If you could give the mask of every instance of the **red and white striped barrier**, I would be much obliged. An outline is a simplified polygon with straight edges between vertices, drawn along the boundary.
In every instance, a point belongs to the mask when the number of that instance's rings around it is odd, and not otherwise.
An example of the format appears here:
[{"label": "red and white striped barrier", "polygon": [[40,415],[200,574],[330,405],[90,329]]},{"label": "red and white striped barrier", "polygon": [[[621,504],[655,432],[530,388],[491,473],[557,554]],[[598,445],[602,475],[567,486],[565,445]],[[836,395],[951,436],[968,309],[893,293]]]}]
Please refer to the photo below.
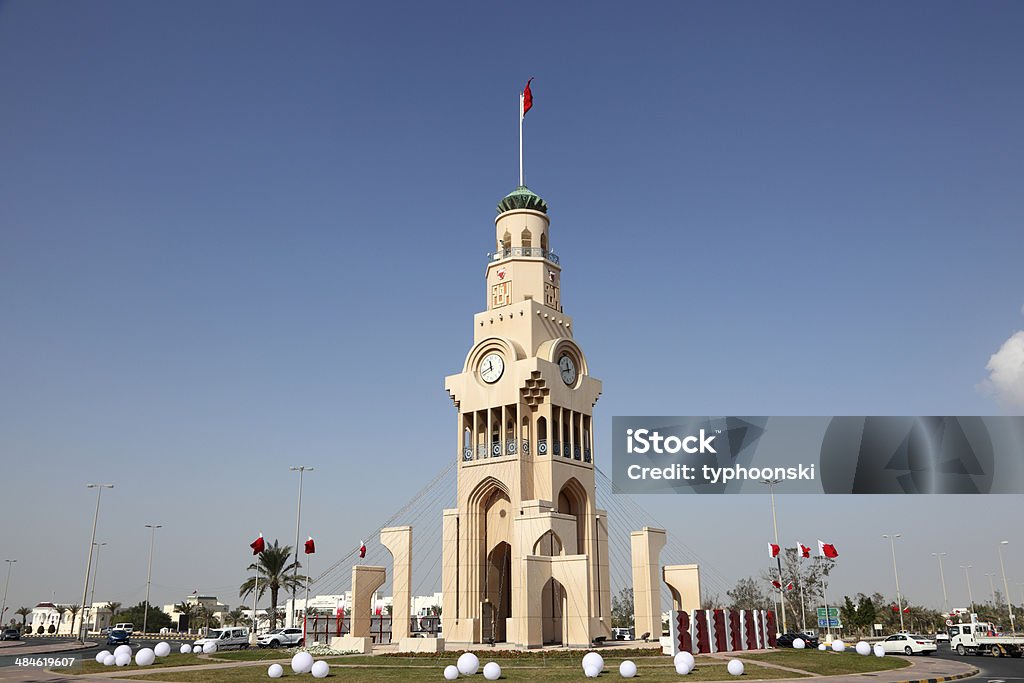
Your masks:
[{"label": "red and white striped barrier", "polygon": [[775,614],[770,610],[720,610],[695,610],[692,614],[684,611],[672,611],[670,621],[670,632],[673,656],[681,651],[697,654],[773,648],[776,643]]}]

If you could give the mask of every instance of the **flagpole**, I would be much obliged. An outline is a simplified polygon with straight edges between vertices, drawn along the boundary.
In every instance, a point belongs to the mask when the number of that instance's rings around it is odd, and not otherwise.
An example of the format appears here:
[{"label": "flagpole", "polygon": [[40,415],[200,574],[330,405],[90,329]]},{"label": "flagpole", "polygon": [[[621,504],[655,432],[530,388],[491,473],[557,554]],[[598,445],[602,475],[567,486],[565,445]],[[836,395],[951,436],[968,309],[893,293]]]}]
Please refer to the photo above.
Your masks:
[{"label": "flagpole", "polygon": [[304,640],[307,636],[307,626],[306,626],[308,618],[308,599],[310,584],[312,577],[312,573],[310,569],[311,565],[311,560],[308,553],[307,556],[307,572],[308,570],[304,603],[303,616],[303,634]]},{"label": "flagpole", "polygon": [[519,186],[524,186],[523,159],[523,124],[524,114],[523,110],[524,104],[524,97],[521,91],[519,98]]}]

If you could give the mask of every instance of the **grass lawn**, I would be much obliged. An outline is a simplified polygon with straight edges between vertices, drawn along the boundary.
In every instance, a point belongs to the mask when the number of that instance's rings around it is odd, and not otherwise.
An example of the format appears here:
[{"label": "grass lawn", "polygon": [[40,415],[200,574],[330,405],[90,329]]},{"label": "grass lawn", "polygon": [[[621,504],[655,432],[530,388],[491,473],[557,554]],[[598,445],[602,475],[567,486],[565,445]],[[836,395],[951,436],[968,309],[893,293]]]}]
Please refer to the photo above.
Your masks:
[{"label": "grass lawn", "polygon": [[749,661],[763,661],[824,675],[835,675],[887,670],[902,668],[911,665],[906,659],[888,656],[879,658],[872,655],[861,656],[849,648],[845,652],[821,651],[814,649],[782,649],[769,653],[743,655],[743,659]]}]

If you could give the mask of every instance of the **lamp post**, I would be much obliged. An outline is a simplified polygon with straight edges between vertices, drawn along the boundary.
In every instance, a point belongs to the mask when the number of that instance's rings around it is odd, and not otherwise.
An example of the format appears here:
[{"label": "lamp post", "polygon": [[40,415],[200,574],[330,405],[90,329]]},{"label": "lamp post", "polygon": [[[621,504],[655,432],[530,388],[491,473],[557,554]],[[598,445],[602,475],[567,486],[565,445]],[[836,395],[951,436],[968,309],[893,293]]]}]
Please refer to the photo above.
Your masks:
[{"label": "lamp post", "polygon": [[970,604],[970,610],[972,614],[975,612],[975,609],[971,584],[969,574],[969,569],[974,567],[971,565],[961,565],[961,567],[964,571],[968,592]]},{"label": "lamp post", "polygon": [[151,545],[149,555],[148,569],[147,578],[145,606],[143,624],[143,634],[147,633],[149,603],[150,597],[151,579],[153,559],[153,554],[155,542],[155,533],[157,529],[162,528],[162,525],[156,524],[146,524],[145,527],[151,530]]},{"label": "lamp post", "polygon": [[900,621],[901,631],[905,630],[903,612],[902,600],[899,583],[894,543],[895,539],[901,537],[901,533],[883,534],[882,537],[890,540],[897,595],[897,604]]},{"label": "lamp post", "polygon": [[[96,543],[95,539],[102,492],[105,489],[110,489],[115,488],[113,484],[94,483],[87,485],[87,488],[93,488],[97,489],[97,498],[92,528],[83,592],[81,604],[83,609],[88,596],[88,592],[90,576],[92,569],[93,549]],[[84,613],[78,630],[78,640],[84,644]]]},{"label": "lamp post", "polygon": [[2,606],[0,606],[0,626],[2,626],[3,619],[4,619],[7,606],[6,603],[8,592],[8,590],[13,564],[18,561],[15,559],[7,559],[3,560],[7,563],[8,568],[4,591],[3,595]]},{"label": "lamp post", "polygon": [[296,522],[295,539],[294,549],[295,555],[293,574],[292,593],[292,604],[288,614],[287,625],[293,628],[297,601],[297,572],[299,561],[299,542],[301,511],[302,492],[303,476],[305,471],[313,471],[315,467],[303,465],[289,467],[290,471],[299,471],[299,483]]},{"label": "lamp post", "polygon": [[[774,494],[774,486],[782,481],[778,479],[764,479],[760,483],[768,485],[770,494],[775,544],[780,547],[779,555],[776,556],[780,587],[779,592],[780,608],[782,619],[782,633],[788,633],[786,622],[786,611],[784,595],[784,587],[785,583],[782,574],[781,559],[782,551],[779,540]],[[826,621],[828,618],[827,609],[826,611]]]},{"label": "lamp post", "polygon": [[90,610],[89,608],[90,615],[93,619],[94,630],[99,630],[95,628],[95,615],[93,615],[91,607],[95,602],[95,592],[98,579],[98,571],[100,556],[100,551],[103,546],[107,545],[106,541],[101,543],[94,543],[96,550],[96,557],[95,568],[93,574],[91,596],[89,600]]},{"label": "lamp post", "polygon": [[1015,617],[1012,606],[1012,601],[1010,598],[1004,563],[1002,551],[1002,546],[1010,544],[1008,540],[1001,540],[997,546],[999,553],[1000,565],[1002,577],[1004,585],[1004,593],[1006,598],[1009,615],[1011,631],[1015,633]]},{"label": "lamp post", "polygon": [[942,558],[948,553],[942,552],[933,552],[932,555],[938,558],[940,573],[940,577],[943,594],[943,609],[948,618],[949,611],[948,604],[948,596],[944,576],[943,562]]}]

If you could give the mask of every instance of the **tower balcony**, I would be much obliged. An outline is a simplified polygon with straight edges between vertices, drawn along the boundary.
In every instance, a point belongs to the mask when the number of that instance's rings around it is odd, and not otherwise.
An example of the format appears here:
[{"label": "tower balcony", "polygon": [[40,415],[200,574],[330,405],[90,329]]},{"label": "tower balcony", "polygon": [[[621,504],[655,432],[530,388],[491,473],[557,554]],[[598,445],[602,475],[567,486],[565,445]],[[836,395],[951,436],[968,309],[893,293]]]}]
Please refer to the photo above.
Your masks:
[{"label": "tower balcony", "polygon": [[[509,439],[503,441],[494,441],[489,444],[479,444],[475,447],[469,446],[461,448],[461,458],[465,462],[512,456],[519,454],[527,456],[531,455],[531,442],[525,439],[521,440]],[[588,463],[592,463],[592,452],[589,445],[585,446],[547,439],[539,439],[536,443],[537,456],[553,455]]]},{"label": "tower balcony", "polygon": [[560,265],[560,260],[558,256],[555,252],[538,247],[509,247],[493,252],[487,253],[488,262],[498,261],[506,258],[515,257],[541,258],[548,261],[553,264]]}]

